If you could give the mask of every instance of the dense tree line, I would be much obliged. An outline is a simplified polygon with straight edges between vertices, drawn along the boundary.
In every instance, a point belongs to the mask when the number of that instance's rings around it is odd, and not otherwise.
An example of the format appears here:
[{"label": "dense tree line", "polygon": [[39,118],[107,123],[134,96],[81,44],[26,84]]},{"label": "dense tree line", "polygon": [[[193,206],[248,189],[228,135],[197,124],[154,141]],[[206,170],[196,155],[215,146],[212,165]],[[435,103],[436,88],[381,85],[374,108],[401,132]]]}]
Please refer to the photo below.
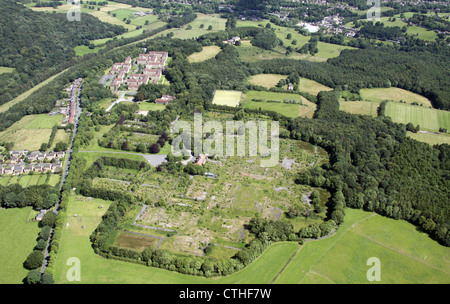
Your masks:
[{"label": "dense tree line", "polygon": [[[1,0],[0,11],[0,29],[1,34],[0,45],[0,66],[5,66],[15,68],[14,72],[0,76],[0,104],[7,102],[22,92],[58,71],[72,63],[72,58],[76,56],[73,47],[84,44],[89,40],[116,36],[125,32],[125,28],[107,23],[102,22],[89,14],[84,15],[84,22],[71,22],[70,27],[65,14],[53,14],[33,11],[11,0]],[[38,28],[39,35],[35,34]]]},{"label": "dense tree line", "polygon": [[46,209],[50,208],[55,205],[59,198],[59,193],[58,189],[49,185],[35,185],[24,188],[19,184],[17,183],[6,186],[0,186],[0,203],[2,207],[7,208],[20,208],[28,206],[32,206],[35,210]]}]

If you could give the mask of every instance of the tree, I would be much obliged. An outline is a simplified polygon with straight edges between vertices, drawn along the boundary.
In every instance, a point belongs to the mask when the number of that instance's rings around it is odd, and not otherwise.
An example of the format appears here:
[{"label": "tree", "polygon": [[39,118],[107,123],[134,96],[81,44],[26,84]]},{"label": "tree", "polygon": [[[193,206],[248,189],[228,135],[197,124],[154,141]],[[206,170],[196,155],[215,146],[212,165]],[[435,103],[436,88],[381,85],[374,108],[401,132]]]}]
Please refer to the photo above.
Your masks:
[{"label": "tree", "polygon": [[61,142],[57,142],[55,146],[54,151],[57,152],[66,151],[68,147],[68,143],[60,141]]},{"label": "tree", "polygon": [[43,273],[40,281],[40,284],[54,284],[54,280],[52,275],[49,273],[44,273],[44,275]]},{"label": "tree", "polygon": [[57,216],[56,215],[53,211],[49,211],[45,213],[42,219],[39,223],[39,227],[49,226],[52,227],[54,226]]},{"label": "tree", "polygon": [[39,270],[32,269],[34,270],[29,271],[26,277],[26,283],[32,285],[39,283],[39,282],[41,278],[41,274]]},{"label": "tree", "polygon": [[208,28],[208,30],[212,30],[213,29],[212,25],[209,25]]},{"label": "tree", "polygon": [[35,269],[41,266],[43,266],[42,265],[44,258],[42,251],[36,250],[35,250],[31,252],[24,263],[24,266],[25,268],[30,270]]},{"label": "tree", "polygon": [[160,145],[156,143],[154,144],[152,144],[149,148],[149,152],[153,154],[156,154],[160,152]]},{"label": "tree", "polygon": [[45,152],[47,150],[48,146],[48,144],[46,143],[42,143],[39,149],[40,152]]}]

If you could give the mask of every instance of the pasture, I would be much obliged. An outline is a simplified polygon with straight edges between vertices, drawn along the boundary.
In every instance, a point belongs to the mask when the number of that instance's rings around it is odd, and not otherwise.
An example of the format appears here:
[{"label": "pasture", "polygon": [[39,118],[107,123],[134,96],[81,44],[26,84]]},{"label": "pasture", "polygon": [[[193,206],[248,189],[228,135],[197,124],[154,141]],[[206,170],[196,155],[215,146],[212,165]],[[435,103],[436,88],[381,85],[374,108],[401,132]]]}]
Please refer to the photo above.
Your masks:
[{"label": "pasture", "polygon": [[430,145],[443,144],[449,144],[450,146],[450,134],[438,133],[422,133],[420,132],[416,133],[408,132],[407,135],[408,136],[418,141],[424,142],[430,144]]},{"label": "pasture", "polygon": [[[306,117],[311,118],[316,108],[316,105],[298,94],[282,93],[259,91],[248,91],[243,99],[245,100],[244,107],[251,109],[257,109],[273,111],[277,112],[287,117]],[[282,101],[296,101],[296,103],[285,103]],[[266,102],[269,100],[275,100],[280,102]],[[252,99],[262,100],[264,101],[255,101]]]},{"label": "pasture", "polygon": [[63,115],[55,115],[51,116],[47,114],[38,114],[36,115],[28,115],[24,117],[5,130],[0,133],[0,141],[10,142],[14,142],[14,149],[19,150],[24,149],[32,151],[38,150],[42,143],[48,143],[53,126],[61,123]]},{"label": "pasture", "polygon": [[241,102],[242,92],[237,91],[217,90],[214,95],[213,101],[212,102],[213,104],[229,106],[230,107],[235,107],[239,106],[240,102]]},{"label": "pasture", "polygon": [[450,112],[442,110],[434,109],[426,107],[410,105],[402,103],[394,102],[388,102],[386,106],[385,115],[391,117],[394,122],[406,124],[408,123],[412,123],[415,125],[419,125],[421,130],[432,131],[439,131],[439,128],[446,128],[448,131],[450,128]]},{"label": "pasture", "polygon": [[378,102],[372,101],[374,102],[366,101],[340,101],[340,107],[339,105],[340,110],[353,114],[368,115],[375,117],[379,116],[377,111],[380,104],[380,102]]},{"label": "pasture", "polygon": [[6,67],[2,66],[0,66],[0,74],[8,73],[12,73],[15,69],[15,68]]},{"label": "pasture", "polygon": [[366,278],[366,274],[370,267],[365,264],[370,257],[378,257],[381,264],[381,283],[387,284],[392,283],[420,284],[425,282],[430,283],[450,283],[450,254],[447,248],[440,245],[405,221],[390,219],[371,213],[347,208],[345,222],[338,232],[326,239],[306,242],[274,283],[301,283],[305,284],[318,283],[358,284],[367,283],[373,284],[378,282],[369,282]]},{"label": "pasture", "polygon": [[428,107],[432,107],[430,100],[418,94],[399,88],[392,87],[390,88],[378,88],[364,89],[360,89],[360,95],[363,100],[381,102],[386,100],[393,101],[401,101],[405,102],[409,104],[414,103]]},{"label": "pasture", "polygon": [[26,187],[36,185],[48,184],[52,186],[57,185],[60,181],[61,175],[55,174],[49,174],[51,175],[43,174],[39,174],[29,174],[17,176],[6,175],[0,176],[0,185],[7,186],[18,183],[23,187]]},{"label": "pasture", "polygon": [[209,46],[203,47],[203,49],[201,52],[195,53],[189,56],[188,59],[191,63],[202,62],[209,59],[213,58],[221,51],[220,47],[216,46],[212,45],[214,46]]},{"label": "pasture", "polygon": [[140,103],[139,104],[139,110],[142,111],[161,111],[165,109],[166,107],[165,105],[148,102],[142,102]]},{"label": "pasture", "polygon": [[[338,232],[326,239],[307,242],[300,248],[297,243],[284,242],[272,244],[262,255],[244,269],[229,276],[209,279],[186,275],[161,269],[99,257],[94,253],[89,240],[89,236],[98,224],[110,203],[102,200],[78,201],[74,195],[69,200],[66,221],[69,225],[63,228],[59,251],[55,266],[55,283],[73,283],[67,281],[66,274],[70,267],[65,264],[69,257],[79,257],[82,266],[81,283],[88,284],[108,283],[167,284],[209,284],[222,283],[227,284],[242,283],[253,284],[284,283],[288,284],[303,283],[374,283],[366,281],[366,273],[369,268],[366,264],[368,258],[374,256],[379,258],[381,263],[381,283],[449,283],[449,253],[447,248],[441,246],[407,222],[394,220],[359,210],[347,209],[345,222]],[[104,208],[98,207],[104,204]],[[72,216],[77,213],[77,217]]]},{"label": "pasture", "polygon": [[6,209],[0,208],[0,239],[2,240],[0,243],[0,271],[0,284],[21,284],[23,279],[27,276],[28,270],[23,267],[23,263],[36,244],[36,239],[40,231],[37,222],[33,221],[27,221],[30,215],[33,211],[31,207],[19,208]]},{"label": "pasture", "polygon": [[265,87],[266,88],[272,88],[276,86],[281,79],[286,79],[287,77],[286,75],[274,74],[257,74],[259,75],[255,75],[248,77],[248,80],[251,84]]},{"label": "pasture", "polygon": [[300,77],[300,81],[299,90],[308,93],[315,95],[316,95],[321,91],[329,91],[333,89],[317,82],[306,78]]}]

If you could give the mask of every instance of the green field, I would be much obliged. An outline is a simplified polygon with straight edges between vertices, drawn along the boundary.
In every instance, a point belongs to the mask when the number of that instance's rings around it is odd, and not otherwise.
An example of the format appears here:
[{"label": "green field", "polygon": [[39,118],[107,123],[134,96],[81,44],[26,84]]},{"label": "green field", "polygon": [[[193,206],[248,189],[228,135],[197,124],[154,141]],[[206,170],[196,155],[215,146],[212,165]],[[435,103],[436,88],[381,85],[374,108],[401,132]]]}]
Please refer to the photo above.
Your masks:
[{"label": "green field", "polygon": [[450,112],[426,107],[416,106],[395,102],[388,102],[386,106],[385,115],[391,117],[394,122],[403,123],[403,124],[412,123],[415,125],[419,125],[421,130],[434,131],[439,131],[439,128],[446,128],[448,131],[450,128]]},{"label": "green field", "polygon": [[374,102],[366,101],[340,101],[340,110],[353,114],[369,115],[375,117],[379,116],[377,110],[381,102],[377,102],[373,101]]},{"label": "green field", "polygon": [[381,283],[405,283],[409,284],[432,283],[450,283],[450,253],[447,248],[440,245],[423,233],[417,231],[415,227],[407,222],[390,219],[377,215],[358,210],[346,209],[345,223],[336,234],[324,240],[307,242],[278,278],[275,283],[336,283],[340,284],[359,283],[375,283],[367,281],[366,274],[370,267],[366,265],[367,259],[374,257],[379,258],[381,265]]},{"label": "green field", "polygon": [[306,78],[300,77],[300,81],[299,90],[308,93],[315,95],[316,95],[321,91],[329,91],[333,89],[317,82]]},{"label": "green field", "polygon": [[360,94],[362,99],[368,101],[372,101],[381,102],[386,100],[393,101],[403,101],[410,104],[415,102],[419,104],[427,107],[431,107],[431,101],[424,97],[420,95],[403,89],[391,87],[392,88],[383,88],[361,89]]},{"label": "green field", "polygon": [[213,104],[230,106],[231,107],[237,107],[240,103],[242,95],[242,93],[237,91],[236,91],[217,90],[214,95]]},{"label": "green field", "polygon": [[0,74],[8,73],[12,73],[15,69],[15,68],[6,67],[0,66]]},{"label": "green field", "polygon": [[[169,33],[174,33],[174,38],[187,39],[196,38],[203,35],[216,32],[221,30],[225,30],[226,19],[222,18],[217,14],[207,15],[200,13],[196,13],[197,17],[194,21],[180,28],[174,28],[166,30],[157,35],[157,37],[161,36],[165,36]],[[187,27],[190,25],[193,28],[188,31]],[[210,25],[212,26],[212,30],[207,30]],[[199,27],[203,24],[203,28]]]},{"label": "green field", "polygon": [[408,132],[407,135],[415,140],[427,143],[431,145],[440,144],[449,144],[450,146],[450,134],[446,134],[442,133],[438,134],[430,133],[416,133]]},{"label": "green field", "polygon": [[[245,94],[243,99],[245,100],[244,107],[251,109],[257,109],[273,111],[277,112],[285,116],[294,118],[299,116],[311,118],[316,108],[315,104],[307,100],[303,97],[297,94],[283,93],[272,92],[258,91],[249,91]],[[297,102],[301,102],[303,104],[296,104],[282,103],[286,100],[297,100]],[[272,102],[267,102],[267,100],[275,100],[280,101],[280,103]],[[253,99],[264,100],[266,101],[253,101]]]},{"label": "green field", "polygon": [[203,47],[203,49],[201,52],[195,53],[189,56],[188,58],[191,63],[202,62],[211,58],[213,58],[221,51],[220,47],[216,46],[212,45],[214,46],[209,46]]},{"label": "green field", "polygon": [[166,107],[165,105],[148,102],[141,102],[139,105],[139,110],[144,111],[161,111],[165,109]]},{"label": "green field", "polygon": [[47,181],[47,174],[34,174],[30,175],[28,174],[19,176],[14,176],[6,175],[0,176],[0,185],[7,186],[18,183],[23,187],[26,187],[36,185],[48,184],[54,186],[59,183],[61,179],[61,175],[57,174],[51,174],[49,179]]},{"label": "green field", "polygon": [[97,52],[105,47],[106,46],[100,46],[93,48],[95,49],[90,49],[88,46],[82,45],[74,48],[77,57],[78,56],[83,56],[86,54],[96,53]]},{"label": "green field", "polygon": [[2,240],[0,243],[0,273],[2,274],[0,277],[0,284],[21,284],[23,279],[27,276],[28,270],[23,267],[23,263],[31,252],[36,244],[36,239],[40,231],[37,222],[27,222],[30,213],[33,211],[31,207],[26,207],[24,208],[0,209],[0,239]]},{"label": "green field", "polygon": [[[369,268],[366,264],[368,257],[378,257],[381,262],[381,283],[449,283],[450,277],[449,253],[448,249],[438,244],[426,235],[417,231],[415,227],[407,222],[394,220],[359,210],[347,209],[345,222],[338,232],[326,239],[308,242],[297,252],[300,246],[296,243],[276,243],[268,248],[265,252],[246,268],[229,276],[213,279],[185,275],[156,268],[97,257],[94,253],[89,240],[89,236],[98,224],[110,203],[96,199],[87,202],[77,201],[73,195],[68,205],[66,221],[69,225],[63,229],[60,248],[55,267],[55,282],[60,283],[69,283],[66,278],[66,271],[70,268],[66,264],[68,257],[78,257],[81,262],[81,283],[89,284],[102,283],[140,283],[144,284],[157,283],[161,284],[238,283],[256,284],[279,283],[371,283],[366,280],[366,273]],[[80,228],[83,224],[87,228]],[[72,216],[76,213],[77,217]]]},{"label": "green field", "polygon": [[62,122],[63,115],[55,115],[51,116],[47,114],[38,114],[36,115],[27,115],[4,131],[0,132],[0,141],[10,142],[14,142],[14,149],[18,150],[25,149],[32,151],[38,150],[42,143],[48,143],[53,126]]},{"label": "green field", "polygon": [[248,80],[251,84],[262,86],[268,88],[272,88],[276,86],[281,79],[286,79],[287,77],[286,75],[274,74],[257,74],[259,75],[254,75],[249,77]]}]

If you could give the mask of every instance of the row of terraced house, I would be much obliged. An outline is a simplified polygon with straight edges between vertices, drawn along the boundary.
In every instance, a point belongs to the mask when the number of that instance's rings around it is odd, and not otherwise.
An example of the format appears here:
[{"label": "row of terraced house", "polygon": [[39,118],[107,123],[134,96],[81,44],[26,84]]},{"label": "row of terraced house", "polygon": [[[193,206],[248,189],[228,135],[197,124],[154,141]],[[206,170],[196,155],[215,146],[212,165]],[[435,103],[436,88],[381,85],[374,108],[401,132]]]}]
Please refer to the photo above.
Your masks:
[{"label": "row of terraced house", "polygon": [[146,84],[150,82],[157,85],[161,78],[168,56],[168,52],[152,52],[152,51],[145,54],[139,54],[139,55],[135,62],[136,66],[145,66],[141,74],[136,73],[128,75],[132,67],[133,62],[131,57],[127,57],[123,63],[114,63],[109,73],[115,77],[112,81],[110,87],[116,93],[121,85],[127,85],[128,90],[133,91],[137,91],[142,84]]},{"label": "row of terraced house", "polygon": [[[9,163],[0,164],[0,174],[13,175],[19,175],[28,173],[32,172],[43,173],[48,172],[57,173],[62,172],[63,166],[62,160],[63,160],[65,156],[65,152],[40,152],[36,151],[30,152],[26,150],[20,150],[16,151],[10,151],[11,158],[7,162]],[[51,162],[44,162],[46,161],[53,161]]]}]

